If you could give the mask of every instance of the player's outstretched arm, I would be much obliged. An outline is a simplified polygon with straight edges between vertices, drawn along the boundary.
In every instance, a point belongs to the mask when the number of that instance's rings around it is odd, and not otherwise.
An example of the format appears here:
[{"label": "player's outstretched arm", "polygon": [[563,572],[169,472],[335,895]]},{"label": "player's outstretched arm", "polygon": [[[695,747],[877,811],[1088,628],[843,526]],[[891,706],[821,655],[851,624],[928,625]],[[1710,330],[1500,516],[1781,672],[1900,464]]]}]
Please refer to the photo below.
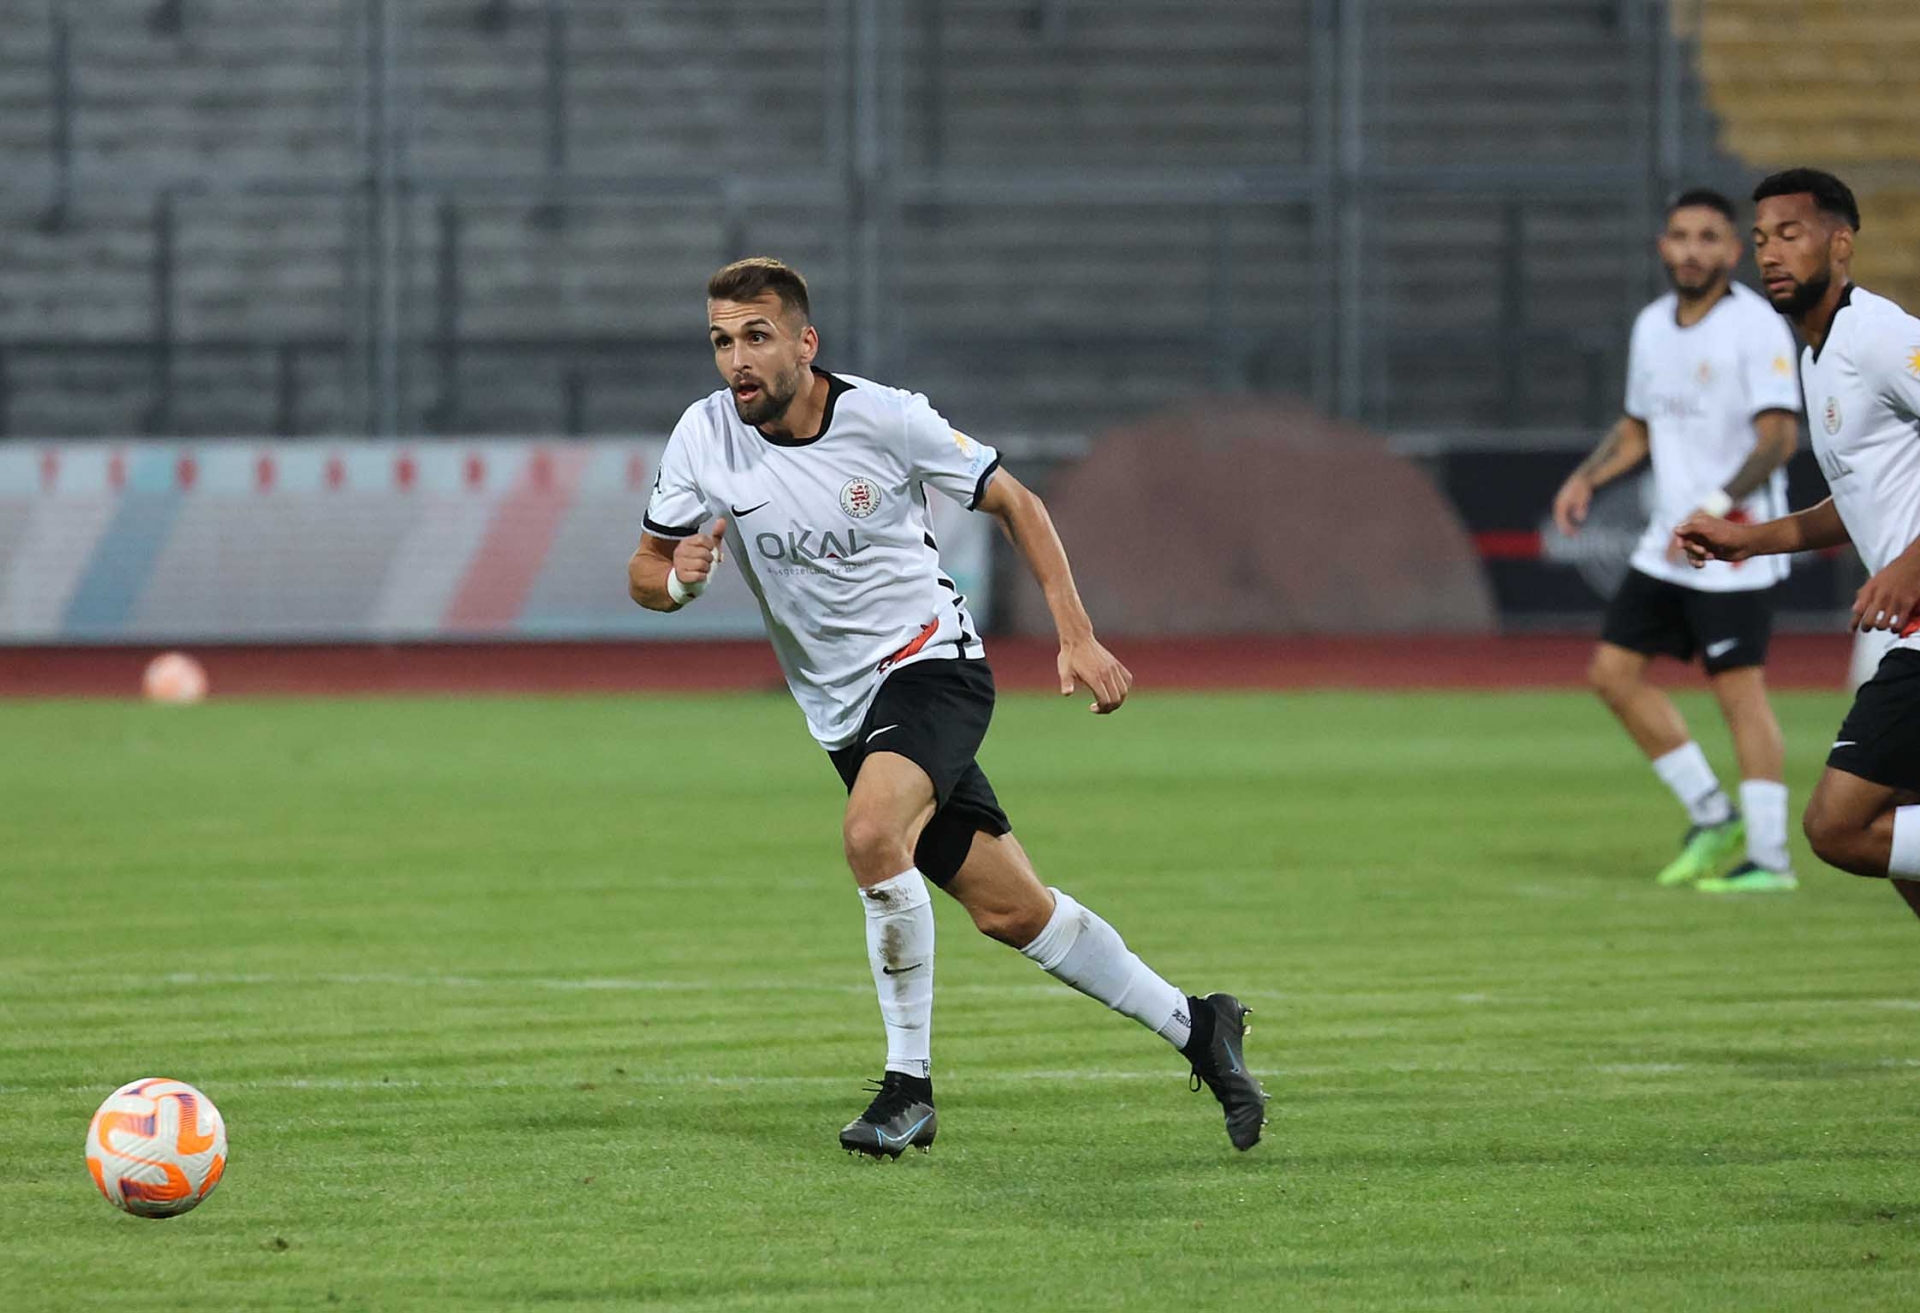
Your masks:
[{"label": "player's outstretched arm", "polygon": [[721,548],[727,522],[723,516],[708,531],[678,540],[660,538],[645,533],[628,563],[629,594],[635,602],[646,609],[664,612],[677,611],[706,587],[721,559]]},{"label": "player's outstretched arm", "polygon": [[1697,567],[1711,560],[1741,561],[1756,556],[1816,550],[1845,545],[1851,540],[1831,497],[1805,511],[1757,524],[1740,523],[1698,511],[1679,524],[1674,532],[1690,563]]},{"label": "player's outstretched arm", "polygon": [[974,508],[994,516],[1021,554],[1042,589],[1062,645],[1057,663],[1062,695],[1070,695],[1077,684],[1086,688],[1096,699],[1089,709],[1103,715],[1120,708],[1134,684],[1131,673],[1096,640],[1090,619],[1076,589],[1064,548],[1043,502],[1002,467],[994,475]]},{"label": "player's outstretched arm", "polygon": [[1576,535],[1588,514],[1594,491],[1638,466],[1650,453],[1650,439],[1646,423],[1629,415],[1623,415],[1596,448],[1565,481],[1555,497],[1552,512],[1556,526],[1563,535],[1570,537]]}]

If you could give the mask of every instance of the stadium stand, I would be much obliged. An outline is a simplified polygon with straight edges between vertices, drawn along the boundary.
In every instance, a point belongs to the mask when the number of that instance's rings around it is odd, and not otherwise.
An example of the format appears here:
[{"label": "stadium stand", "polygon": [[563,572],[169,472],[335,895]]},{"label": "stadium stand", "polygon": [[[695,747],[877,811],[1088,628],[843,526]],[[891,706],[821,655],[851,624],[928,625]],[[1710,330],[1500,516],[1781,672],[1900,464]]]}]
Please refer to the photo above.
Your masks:
[{"label": "stadium stand", "polygon": [[1675,10],[1681,34],[1698,39],[1700,65],[1714,110],[1722,118],[1727,145],[1749,161],[1771,167],[1813,164],[1835,170],[1854,183],[1867,229],[1855,271],[1861,282],[1911,307],[1920,305],[1920,142],[1913,125],[1914,106],[1920,103],[1920,9],[1907,0],[1744,0],[1737,4],[1708,2]]},{"label": "stadium stand", "polygon": [[[399,289],[403,427],[432,432],[657,431],[708,381],[685,302],[713,265],[750,249],[785,252],[817,282],[830,362],[906,375],[980,426],[1081,430],[1224,389],[1309,392],[1330,325],[1333,266],[1299,180],[1319,164],[1327,196],[1363,195],[1364,419],[1491,425],[1585,422],[1610,406],[1652,183],[1594,189],[1592,169],[1630,171],[1639,129],[1616,106],[1645,73],[1645,44],[1615,0],[1375,0],[1362,52],[1366,182],[1332,173],[1332,95],[1314,83],[1314,0],[1210,3],[1203,18],[1147,0],[926,0],[886,7],[879,182],[860,182],[847,67],[860,53],[844,6],[796,0],[742,6],[678,0],[425,0],[405,8],[394,55]],[[0,251],[0,434],[333,432],[358,423],[371,296],[363,102],[371,87],[365,3],[276,4],[269,0],[92,0],[28,13],[0,52],[0,155],[10,236]],[[870,200],[888,278],[875,327],[854,331],[858,275],[848,248]],[[806,195],[773,195],[750,179],[783,168],[819,178]],[[1548,180],[1523,190],[1497,171],[1519,161]]]}]

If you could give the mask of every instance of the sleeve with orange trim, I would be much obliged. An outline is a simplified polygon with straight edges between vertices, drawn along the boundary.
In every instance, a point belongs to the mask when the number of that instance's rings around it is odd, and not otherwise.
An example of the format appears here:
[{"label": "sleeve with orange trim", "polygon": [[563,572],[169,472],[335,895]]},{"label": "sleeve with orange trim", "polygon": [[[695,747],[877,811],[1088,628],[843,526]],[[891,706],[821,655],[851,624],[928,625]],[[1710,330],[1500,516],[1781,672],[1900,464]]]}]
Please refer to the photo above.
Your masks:
[{"label": "sleeve with orange trim", "polygon": [[1920,420],[1920,321],[1909,316],[1901,326],[1906,330],[1877,333],[1863,353],[1863,371],[1870,386],[1881,395],[1896,412],[1909,418]]},{"label": "sleeve with orange trim", "polygon": [[1767,307],[1757,305],[1745,324],[1741,344],[1741,370],[1750,416],[1773,410],[1782,410],[1797,415],[1801,412],[1800,382],[1794,363],[1796,347],[1785,320]]},{"label": "sleeve with orange trim", "polygon": [[1000,462],[996,449],[954,429],[921,394],[912,394],[905,403],[906,448],[910,477],[935,488],[968,509],[974,509]]}]

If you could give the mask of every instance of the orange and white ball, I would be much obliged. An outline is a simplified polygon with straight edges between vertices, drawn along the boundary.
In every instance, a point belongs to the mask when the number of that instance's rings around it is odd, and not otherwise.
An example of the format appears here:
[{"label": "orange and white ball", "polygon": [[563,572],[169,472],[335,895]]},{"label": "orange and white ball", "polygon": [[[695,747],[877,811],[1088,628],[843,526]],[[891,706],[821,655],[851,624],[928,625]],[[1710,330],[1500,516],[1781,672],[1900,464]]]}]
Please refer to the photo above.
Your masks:
[{"label": "orange and white ball", "polygon": [[188,704],[200,702],[208,693],[208,679],[204,667],[192,657],[180,652],[169,652],[154,658],[146,667],[143,678],[143,695],[150,701],[168,704]]},{"label": "orange and white ball", "polygon": [[147,1078],[124,1085],[106,1098],[92,1119],[86,1139],[86,1163],[95,1184],[110,1203],[136,1216],[160,1218],[175,1216],[195,1208],[218,1185],[227,1163],[227,1136],[221,1114],[205,1095],[186,1083],[160,1078]]}]

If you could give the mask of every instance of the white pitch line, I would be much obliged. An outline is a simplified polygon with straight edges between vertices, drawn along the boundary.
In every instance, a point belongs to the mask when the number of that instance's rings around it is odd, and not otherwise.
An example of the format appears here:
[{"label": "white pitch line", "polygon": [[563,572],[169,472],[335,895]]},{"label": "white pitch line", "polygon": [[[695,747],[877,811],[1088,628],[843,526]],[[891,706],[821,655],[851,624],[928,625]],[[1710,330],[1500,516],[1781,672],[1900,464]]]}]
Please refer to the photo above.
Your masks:
[{"label": "white pitch line", "polygon": [[[590,1072],[574,1076],[534,1079],[447,1079],[323,1077],[282,1077],[204,1080],[213,1091],[336,1091],[340,1092],[490,1090],[617,1092],[622,1089],[751,1088],[854,1088],[859,1079],[844,1075],[765,1075],[633,1074],[602,1076]],[[1563,1070],[1538,1065],[1389,1063],[1361,1068],[1313,1065],[1282,1068],[1249,1068],[1251,1073],[1269,1081],[1305,1082],[1349,1079],[1357,1075],[1465,1075],[1487,1077],[1577,1076],[1583,1071],[1606,1075],[1668,1076],[1703,1070],[1695,1063],[1603,1063]],[[975,1087],[1075,1083],[1185,1083],[1174,1071],[1094,1068],[969,1073],[942,1077],[942,1088],[964,1090]],[[106,1087],[94,1084],[51,1086],[0,1083],[0,1096],[45,1094],[104,1095]],[[1890,1068],[1920,1069],[1920,1058],[1887,1057],[1855,1063],[1819,1063],[1819,1069],[1840,1073]],[[1277,1102],[1285,1101],[1286,1085],[1268,1087]]]},{"label": "white pitch line", "polygon": [[[834,983],[775,978],[698,980],[603,977],[577,978],[479,977],[458,975],[367,973],[308,975],[173,973],[151,979],[151,983],[184,986],[274,985],[322,985],[399,987],[437,989],[529,989],[560,992],[782,992],[871,993],[872,984],[861,982]],[[943,992],[985,993],[1015,995],[1050,993],[1058,987],[1045,983],[1019,985],[947,984]]]},{"label": "white pitch line", "polygon": [[[559,992],[762,992],[871,994],[872,984],[861,981],[838,983],[779,978],[692,980],[656,978],[598,977],[568,978],[536,977],[485,977],[457,974],[335,973],[312,974],[174,972],[159,976],[119,976],[116,982],[129,988],[152,987],[324,986],[444,989],[526,989]],[[998,984],[943,981],[939,987],[940,996],[1043,997],[1070,992],[1066,986],[1045,979],[1026,984]],[[1375,995],[1318,995],[1242,989],[1239,998],[1268,1003],[1371,998]],[[94,974],[0,973],[0,980],[51,981],[98,987],[103,978]]]},{"label": "white pitch line", "polygon": [[1645,1062],[1641,1063],[1618,1063],[1602,1064],[1596,1068],[1603,1074],[1616,1075],[1648,1075],[1652,1076],[1676,1074],[1689,1070],[1689,1065],[1685,1063]]},{"label": "white pitch line", "polygon": [[[547,1079],[423,1080],[409,1078],[381,1079],[335,1077],[207,1080],[207,1088],[214,1091],[265,1090],[370,1092],[383,1090],[426,1091],[523,1089],[542,1091],[582,1091],[583,1085],[600,1092],[616,1092],[624,1087],[661,1088],[858,1087],[859,1078],[846,1076],[662,1075],[629,1074],[597,1078],[586,1076]],[[1012,1084],[1122,1082],[1163,1082],[1176,1089],[1185,1087],[1182,1074],[1165,1069],[1157,1071],[1089,1069],[979,1073],[943,1078],[943,1089]],[[103,1087],[91,1084],[42,1087],[27,1085],[0,1085],[0,1094],[60,1093],[71,1094],[98,1094]],[[1256,1075],[1274,1079],[1285,1075],[1279,1069],[1248,1069]]]},{"label": "white pitch line", "polygon": [[[174,972],[155,976],[121,975],[113,981],[128,987],[155,986],[197,987],[292,986],[394,987],[432,989],[520,989],[559,992],[787,992],[868,994],[873,986],[863,981],[830,982],[773,977],[702,980],[635,977],[547,977],[479,976],[451,973],[350,972],[317,974]],[[1502,1006],[1533,1008],[1563,1006],[1567,1000],[1545,995],[1479,991],[1406,995],[1363,991],[1239,990],[1241,999],[1306,1008],[1416,999],[1475,1007]],[[1025,985],[941,981],[938,992],[944,997],[960,994],[1015,997],[1060,995],[1067,987],[1051,981],[1036,980]],[[1786,1000],[1786,1006],[1920,1011],[1920,998],[1889,997],[1864,999],[1820,998]],[[104,978],[92,973],[0,971],[0,982],[65,983],[98,987]]]},{"label": "white pitch line", "polygon": [[[194,987],[270,986],[370,986],[439,989],[531,989],[562,992],[794,992],[870,994],[872,985],[863,981],[825,982],[787,978],[714,979],[710,980],[613,977],[562,978],[501,976],[487,977],[446,973],[322,973],[316,974],[176,972],[153,976],[128,975],[106,978],[94,973],[0,972],[0,982],[67,983],[97,988],[106,980],[130,988],[161,986]],[[1272,1004],[1353,1003],[1400,997],[1370,992],[1311,992],[1244,989],[1235,991],[1241,999]],[[1065,986],[1045,979],[1026,984],[1001,984],[942,981],[938,989],[943,998],[959,993],[986,996],[1052,996],[1071,991]],[[1552,1005],[1554,999],[1498,997],[1497,1001]],[[1492,995],[1461,995],[1459,1002],[1496,1002]]]}]

